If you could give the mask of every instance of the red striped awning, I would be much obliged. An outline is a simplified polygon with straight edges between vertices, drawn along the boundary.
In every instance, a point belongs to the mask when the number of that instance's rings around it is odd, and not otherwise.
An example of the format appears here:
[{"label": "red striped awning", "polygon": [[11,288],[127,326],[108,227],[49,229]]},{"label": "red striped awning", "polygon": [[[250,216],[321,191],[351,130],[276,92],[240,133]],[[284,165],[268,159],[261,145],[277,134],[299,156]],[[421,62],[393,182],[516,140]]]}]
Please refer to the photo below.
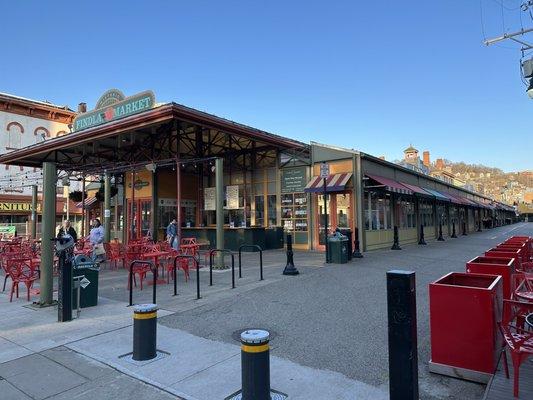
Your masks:
[{"label": "red striped awning", "polygon": [[[345,190],[347,184],[353,173],[349,172],[347,173],[342,173],[330,175],[326,180],[326,192],[336,192]],[[314,176],[306,186],[304,189],[305,192],[312,193],[318,193],[324,191],[323,179],[319,176]]]},{"label": "red striped awning", "polygon": [[415,195],[419,195],[427,197],[431,197],[434,198],[435,196],[434,194],[429,192],[422,188],[418,186],[409,184],[403,182],[399,182],[404,186],[413,191]]},{"label": "red striped awning", "polygon": [[[97,200],[95,196],[91,196],[93,197],[89,197],[84,200],[85,206],[85,208],[95,203]],[[76,208],[82,208],[83,206],[83,202],[80,202],[76,203]]]},{"label": "red striped awning", "polygon": [[[377,182],[382,186],[381,188],[390,192],[394,192],[396,193],[412,195],[413,191],[399,182],[395,181],[395,180],[371,174],[364,174],[369,178]],[[372,188],[375,186],[367,185],[367,188]]]}]

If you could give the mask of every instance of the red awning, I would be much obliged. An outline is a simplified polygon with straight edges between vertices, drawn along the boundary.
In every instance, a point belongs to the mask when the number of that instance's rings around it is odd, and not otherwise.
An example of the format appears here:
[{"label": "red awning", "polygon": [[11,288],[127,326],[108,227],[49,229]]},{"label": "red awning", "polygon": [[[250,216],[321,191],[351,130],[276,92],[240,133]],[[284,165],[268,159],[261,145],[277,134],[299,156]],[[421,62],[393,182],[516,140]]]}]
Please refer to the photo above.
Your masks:
[{"label": "red awning", "polygon": [[[84,208],[86,208],[91,205],[95,203],[97,200],[95,196],[91,197],[89,197],[84,200],[85,206]],[[83,207],[83,203],[81,202],[75,204],[77,208],[81,208]]]},{"label": "red awning", "polygon": [[403,182],[400,182],[402,185],[413,191],[416,195],[420,195],[428,197],[435,197],[435,195],[427,191],[422,188],[415,185],[408,184]]},{"label": "red awning", "polygon": [[[326,180],[326,192],[337,192],[345,190],[347,184],[353,173],[349,172],[347,173],[342,173],[330,175]],[[319,176],[314,176],[304,189],[305,192],[311,193],[324,192],[323,179]]]},{"label": "red awning", "polygon": [[[381,188],[388,191],[396,193],[412,195],[413,191],[399,182],[392,179],[387,178],[376,175],[370,174],[364,174],[369,178],[377,182],[382,186]],[[375,187],[371,185],[367,188]]]}]

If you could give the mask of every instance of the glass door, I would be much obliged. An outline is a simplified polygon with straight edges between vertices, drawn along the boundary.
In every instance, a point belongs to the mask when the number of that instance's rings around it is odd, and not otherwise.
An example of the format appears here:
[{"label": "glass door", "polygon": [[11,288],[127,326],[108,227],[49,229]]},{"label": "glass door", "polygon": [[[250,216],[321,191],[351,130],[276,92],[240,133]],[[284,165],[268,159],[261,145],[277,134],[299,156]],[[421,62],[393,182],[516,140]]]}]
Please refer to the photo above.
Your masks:
[{"label": "glass door", "polygon": [[152,203],[151,199],[135,199],[134,201],[128,200],[128,222],[127,227],[129,240],[133,240],[145,236],[150,235],[152,230],[151,221],[151,207]]},{"label": "glass door", "polygon": [[[353,217],[352,196],[350,192],[340,192],[338,193],[328,193],[327,198],[328,232],[330,234],[334,232],[338,228],[353,229]],[[316,202],[316,208],[315,221],[317,221],[317,229],[315,229],[315,243],[317,243],[316,248],[319,250],[325,250],[325,242],[326,236],[324,231],[326,215],[324,212],[324,194],[319,194],[315,196]]]},{"label": "glass door", "polygon": [[[320,193],[317,197],[317,205],[316,210],[318,210],[318,218],[315,220],[318,221],[318,242],[319,248],[324,249],[325,243],[325,229],[326,215],[324,207],[324,195]],[[331,209],[332,201],[335,195],[333,194],[327,194],[327,199],[326,204],[328,220],[328,232],[331,232],[331,227],[335,224],[332,217],[334,214]]]}]

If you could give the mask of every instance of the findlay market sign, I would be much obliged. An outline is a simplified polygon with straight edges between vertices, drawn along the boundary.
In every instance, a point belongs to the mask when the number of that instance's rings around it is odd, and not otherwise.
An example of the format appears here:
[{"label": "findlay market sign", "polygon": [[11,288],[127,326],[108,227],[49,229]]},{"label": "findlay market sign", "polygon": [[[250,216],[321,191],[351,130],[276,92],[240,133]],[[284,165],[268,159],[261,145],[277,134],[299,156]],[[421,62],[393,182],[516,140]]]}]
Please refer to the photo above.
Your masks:
[{"label": "findlay market sign", "polygon": [[154,107],[155,103],[155,97],[152,91],[146,91],[127,98],[118,90],[112,89],[103,94],[97,103],[97,109],[93,111],[78,115],[73,122],[73,130],[78,131],[90,128],[109,122],[142,112]]}]

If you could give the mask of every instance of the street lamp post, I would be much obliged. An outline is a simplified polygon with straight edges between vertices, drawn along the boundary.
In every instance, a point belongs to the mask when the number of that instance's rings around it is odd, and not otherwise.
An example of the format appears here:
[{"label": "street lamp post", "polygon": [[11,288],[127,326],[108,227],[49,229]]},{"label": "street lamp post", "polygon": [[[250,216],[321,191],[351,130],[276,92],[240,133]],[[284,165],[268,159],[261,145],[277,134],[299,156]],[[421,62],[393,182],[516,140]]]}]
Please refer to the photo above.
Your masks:
[{"label": "street lamp post", "polygon": [[323,190],[324,208],[325,224],[324,228],[325,244],[325,253],[326,263],[330,263],[328,248],[329,248],[328,241],[328,221],[327,198],[327,179],[329,176],[329,164],[322,162],[320,169],[320,175],[323,180]]}]

